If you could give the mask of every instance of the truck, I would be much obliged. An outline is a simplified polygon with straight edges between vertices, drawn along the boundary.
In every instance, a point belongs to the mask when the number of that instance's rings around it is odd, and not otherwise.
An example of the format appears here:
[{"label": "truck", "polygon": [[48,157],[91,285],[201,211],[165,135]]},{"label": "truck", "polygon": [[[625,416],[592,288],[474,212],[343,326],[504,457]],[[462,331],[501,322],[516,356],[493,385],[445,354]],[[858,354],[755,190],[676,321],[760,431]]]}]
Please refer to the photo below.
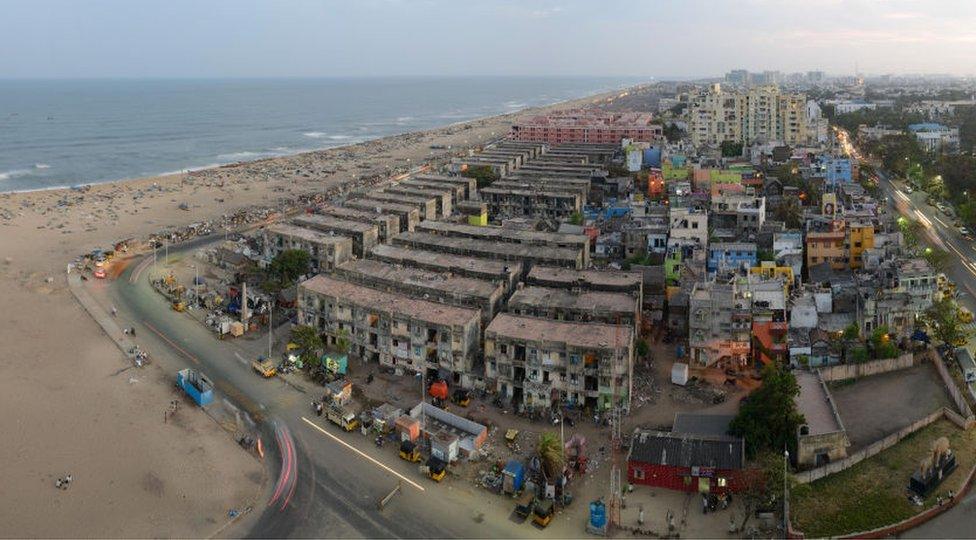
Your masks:
[{"label": "truck", "polygon": [[207,405],[213,401],[213,383],[204,375],[190,368],[186,368],[177,372],[176,385],[194,400],[195,403],[202,407]]},{"label": "truck", "polygon": [[269,359],[263,359],[253,360],[251,364],[253,369],[263,377],[266,378],[270,378],[275,376],[277,372],[274,363]]},{"label": "truck", "polygon": [[327,419],[342,428],[347,432],[355,430],[359,427],[359,421],[355,412],[346,407],[331,406],[326,409]]}]

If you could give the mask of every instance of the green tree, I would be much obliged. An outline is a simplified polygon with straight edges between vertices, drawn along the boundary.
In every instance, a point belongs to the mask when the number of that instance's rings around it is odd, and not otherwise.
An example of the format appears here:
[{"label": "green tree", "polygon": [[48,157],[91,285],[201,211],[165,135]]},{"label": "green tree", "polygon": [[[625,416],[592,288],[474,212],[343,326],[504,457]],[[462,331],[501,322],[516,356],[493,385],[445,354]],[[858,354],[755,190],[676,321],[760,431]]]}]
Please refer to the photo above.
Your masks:
[{"label": "green tree", "polygon": [[956,303],[950,298],[944,298],[933,303],[931,307],[923,313],[922,320],[929,329],[932,336],[943,343],[952,345],[969,337],[969,331],[962,324],[959,318],[959,309]]},{"label": "green tree", "polygon": [[569,223],[575,225],[582,225],[584,221],[584,217],[581,213],[577,211],[572,213],[569,218]]},{"label": "green tree", "polygon": [[641,339],[637,341],[636,347],[636,351],[639,357],[643,358],[646,357],[649,352],[649,346],[646,340]]},{"label": "green tree", "polygon": [[805,421],[803,415],[798,411],[794,400],[799,394],[799,386],[794,375],[778,363],[769,363],[762,371],[762,385],[743,401],[736,416],[730,424],[730,433],[745,438],[747,454],[751,457],[756,456],[762,449],[781,453],[785,447],[794,448],[797,428]]},{"label": "green tree", "polygon": [[489,186],[500,178],[500,175],[493,169],[489,166],[483,166],[469,167],[462,172],[461,175],[467,177],[476,179],[478,189]]},{"label": "green tree", "polygon": [[922,228],[921,224],[917,221],[899,217],[897,220],[897,224],[901,232],[907,247],[911,250],[916,249],[919,245]]},{"label": "green tree", "polygon": [[270,262],[267,271],[268,283],[264,286],[273,292],[292,286],[297,279],[310,271],[310,254],[304,250],[292,249],[283,251]]},{"label": "green tree", "polygon": [[335,348],[339,354],[348,354],[350,347],[350,343],[349,334],[348,330],[344,329],[339,329],[335,334]]},{"label": "green tree", "polygon": [[875,359],[883,359],[898,357],[898,350],[889,335],[889,330],[887,326],[882,325],[873,331],[870,339]]},{"label": "green tree", "polygon": [[738,530],[743,530],[754,512],[758,511],[771,512],[779,509],[783,506],[784,488],[784,479],[789,483],[791,492],[795,482],[791,476],[786,476],[786,457],[783,450],[776,452],[769,450],[764,450],[756,457],[754,466],[744,470],[742,475],[740,492],[742,496],[746,511]]},{"label": "green tree", "polygon": [[547,478],[551,479],[556,478],[561,471],[565,461],[562,444],[558,435],[552,432],[545,432],[540,434],[537,446],[537,452],[542,462]]},{"label": "green tree", "polygon": [[323,349],[324,344],[320,335],[314,327],[306,325],[296,325],[291,330],[291,341],[297,345],[302,352],[301,357],[304,364],[311,366],[317,365]]},{"label": "green tree", "polygon": [[937,272],[943,272],[947,269],[950,258],[947,251],[940,249],[927,247],[923,252],[922,256],[932,267]]},{"label": "green tree", "polygon": [[734,158],[742,156],[743,147],[743,143],[727,140],[722,142],[720,146],[722,155],[724,157]]},{"label": "green tree", "polygon": [[683,137],[685,133],[676,123],[670,122],[664,126],[663,130],[663,134],[667,140],[667,141],[672,143],[680,141]]},{"label": "green tree", "polygon": [[859,339],[860,335],[860,331],[859,327],[856,323],[852,323],[844,329],[843,336],[845,340],[850,341]]}]

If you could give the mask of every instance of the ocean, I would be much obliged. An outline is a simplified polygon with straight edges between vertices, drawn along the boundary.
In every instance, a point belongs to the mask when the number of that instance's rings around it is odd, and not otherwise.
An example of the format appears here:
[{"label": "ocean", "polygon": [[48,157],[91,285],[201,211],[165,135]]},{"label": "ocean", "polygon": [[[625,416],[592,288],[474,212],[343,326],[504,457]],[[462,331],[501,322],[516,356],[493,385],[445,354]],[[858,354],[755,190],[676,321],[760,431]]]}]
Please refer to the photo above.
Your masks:
[{"label": "ocean", "polygon": [[584,96],[643,82],[637,79],[607,78],[366,78],[350,79],[116,80],[0,80],[0,192],[43,189],[142,177],[339,146],[410,131],[420,130]]}]

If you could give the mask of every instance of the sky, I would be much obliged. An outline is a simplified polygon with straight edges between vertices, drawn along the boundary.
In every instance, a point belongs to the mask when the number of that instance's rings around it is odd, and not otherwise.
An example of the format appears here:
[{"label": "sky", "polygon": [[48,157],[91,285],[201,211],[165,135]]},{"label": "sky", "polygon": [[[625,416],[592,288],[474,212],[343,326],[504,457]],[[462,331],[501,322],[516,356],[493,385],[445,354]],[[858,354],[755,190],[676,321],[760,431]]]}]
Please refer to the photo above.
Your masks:
[{"label": "sky", "polygon": [[867,73],[927,73],[976,74],[976,0],[587,0],[231,0],[0,0],[0,78],[428,76],[584,76],[700,77],[721,75],[731,69],[798,71],[821,70],[833,74]]}]

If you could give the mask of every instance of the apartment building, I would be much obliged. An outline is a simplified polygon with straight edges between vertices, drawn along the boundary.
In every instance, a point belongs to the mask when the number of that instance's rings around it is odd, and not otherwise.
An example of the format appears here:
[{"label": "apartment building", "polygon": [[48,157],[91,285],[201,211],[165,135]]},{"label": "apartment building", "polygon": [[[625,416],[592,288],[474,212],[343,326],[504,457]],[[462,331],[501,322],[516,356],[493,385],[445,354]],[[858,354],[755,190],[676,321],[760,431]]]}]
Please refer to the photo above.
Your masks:
[{"label": "apartment building", "polygon": [[712,221],[712,226],[717,228],[726,227],[734,228],[737,235],[752,232],[757,232],[762,228],[766,218],[766,200],[764,196],[757,196],[742,194],[725,194],[712,197],[711,201]]},{"label": "apartment building", "polygon": [[708,213],[702,210],[687,207],[677,208],[672,207],[669,211],[670,232],[669,241],[669,247],[691,244],[703,247],[708,243]]},{"label": "apartment building", "polygon": [[807,220],[806,248],[807,256],[806,262],[808,269],[816,264],[828,263],[833,270],[842,270],[846,268],[857,269],[863,267],[863,254],[874,247],[874,224],[867,221],[819,218]]},{"label": "apartment building", "polygon": [[383,192],[374,190],[366,193],[356,198],[366,201],[374,201],[412,206],[418,210],[421,221],[438,219],[438,205],[437,198],[433,197],[419,196],[413,196]]},{"label": "apartment building", "polygon": [[526,116],[517,119],[516,123],[512,126],[509,138],[516,141],[544,142],[550,144],[576,143],[619,144],[626,138],[634,141],[653,142],[663,139],[663,127],[652,123],[653,117],[650,113],[631,112],[625,113],[612,113],[589,109],[579,109],[555,112],[545,115]]},{"label": "apartment building", "polygon": [[716,366],[734,369],[744,367],[748,364],[751,349],[752,305],[746,289],[740,286],[735,279],[727,282],[712,281],[695,284],[689,298],[689,344],[691,361],[702,366]]},{"label": "apartment building", "polygon": [[320,231],[282,223],[268,225],[263,231],[263,237],[264,257],[270,261],[284,251],[296,249],[306,251],[310,256],[310,267],[313,272],[330,272],[338,265],[349,260],[353,257],[353,240],[349,237],[326,233]]},{"label": "apartment building", "polygon": [[379,241],[379,234],[377,225],[348,220],[326,215],[312,214],[305,214],[293,219],[293,223],[302,227],[350,237],[353,242],[353,254],[359,257],[364,257]]},{"label": "apartment building", "polygon": [[734,272],[747,271],[757,265],[758,249],[757,244],[753,242],[713,242],[708,245],[707,268],[708,272]]},{"label": "apartment building", "polygon": [[693,144],[697,146],[717,146],[726,140],[745,144],[779,142],[789,145],[799,145],[807,142],[810,135],[807,125],[806,97],[802,94],[782,93],[777,85],[756,86],[727,92],[717,83],[691,97],[689,109],[689,129]]},{"label": "apartment building", "polygon": [[499,310],[507,292],[503,283],[439,272],[372,259],[361,259],[349,261],[336,267],[334,272],[335,276],[350,282],[361,284],[371,288],[410,296],[443,304],[481,310],[482,323],[484,327]]},{"label": "apartment building", "polygon": [[546,318],[556,320],[584,322],[596,322],[626,325],[636,328],[640,321],[640,300],[637,294],[621,292],[612,292],[532,286],[525,286],[517,289],[507,302],[507,310],[513,314]]},{"label": "apartment building", "polygon": [[477,192],[477,180],[473,178],[458,176],[451,176],[424,174],[421,174],[410,177],[411,180],[423,181],[427,183],[444,185],[456,188],[459,187],[462,191],[461,198],[472,199]]},{"label": "apartment building", "polygon": [[469,257],[411,248],[382,244],[375,247],[370,256],[373,259],[393,264],[418,268],[438,272],[454,274],[460,276],[501,283],[504,285],[506,296],[512,291],[523,274],[521,261],[500,261],[482,258]]},{"label": "apartment building", "polygon": [[397,246],[420,249],[470,257],[483,258],[512,263],[519,262],[523,264],[525,270],[536,264],[559,266],[578,269],[585,268],[583,255],[578,249],[554,247],[506,242],[495,240],[455,237],[416,231],[402,234],[394,239],[393,244]]},{"label": "apartment building", "polygon": [[628,271],[598,270],[575,270],[566,268],[543,266],[539,265],[532,268],[527,274],[525,279],[527,284],[545,287],[550,287],[611,292],[620,292],[637,295],[642,301],[643,289],[643,277],[640,272]]},{"label": "apartment building", "polygon": [[584,204],[583,196],[578,193],[543,188],[529,189],[506,187],[497,187],[493,186],[480,189],[480,197],[487,205],[488,215],[496,222],[506,219],[522,217],[530,217],[559,220],[564,220],[576,213],[581,212]]},{"label": "apartment building", "polygon": [[958,128],[951,128],[941,124],[935,123],[921,123],[908,125],[908,130],[915,138],[923,149],[930,152],[945,151],[953,151],[958,150],[960,141]]},{"label": "apartment building", "polygon": [[381,192],[419,198],[433,198],[435,201],[435,207],[436,215],[443,218],[449,217],[453,211],[453,198],[454,194],[452,190],[441,188],[417,187],[406,185],[399,183],[384,188]]},{"label": "apartment building", "polygon": [[508,400],[515,406],[524,406],[530,409],[556,409],[567,403],[605,411],[615,405],[629,412],[632,392],[633,348],[633,331],[629,326],[558,321],[503,313],[495,318],[485,331],[485,376],[503,399]]},{"label": "apartment building", "polygon": [[393,214],[372,212],[343,207],[328,205],[324,205],[317,208],[315,212],[319,214],[331,216],[343,219],[376,225],[378,229],[378,238],[380,242],[389,243],[393,237],[401,232],[399,216]]},{"label": "apartment building", "polygon": [[396,216],[399,220],[400,232],[409,232],[414,230],[416,224],[420,222],[420,212],[418,208],[409,205],[357,198],[348,200],[343,203],[343,207],[381,214],[387,214]]},{"label": "apartment building", "polygon": [[479,310],[446,305],[374,289],[321,274],[299,284],[298,320],[317,329],[328,336],[327,341],[333,346],[339,337],[346,336],[350,342],[349,356],[389,367],[418,372],[448,371],[453,374],[454,383],[471,386],[474,364],[479,352],[481,314]]},{"label": "apartment building", "polygon": [[404,187],[433,189],[450,191],[451,195],[451,202],[455,205],[460,202],[467,200],[466,189],[465,185],[460,184],[440,183],[419,178],[413,177],[400,181],[395,185]]},{"label": "apartment building", "polygon": [[417,231],[451,237],[489,240],[501,243],[572,249],[578,252],[584,267],[588,265],[589,259],[590,238],[582,234],[573,234],[553,232],[545,232],[502,227],[482,227],[453,223],[436,221],[438,222],[426,222],[418,226]]}]

